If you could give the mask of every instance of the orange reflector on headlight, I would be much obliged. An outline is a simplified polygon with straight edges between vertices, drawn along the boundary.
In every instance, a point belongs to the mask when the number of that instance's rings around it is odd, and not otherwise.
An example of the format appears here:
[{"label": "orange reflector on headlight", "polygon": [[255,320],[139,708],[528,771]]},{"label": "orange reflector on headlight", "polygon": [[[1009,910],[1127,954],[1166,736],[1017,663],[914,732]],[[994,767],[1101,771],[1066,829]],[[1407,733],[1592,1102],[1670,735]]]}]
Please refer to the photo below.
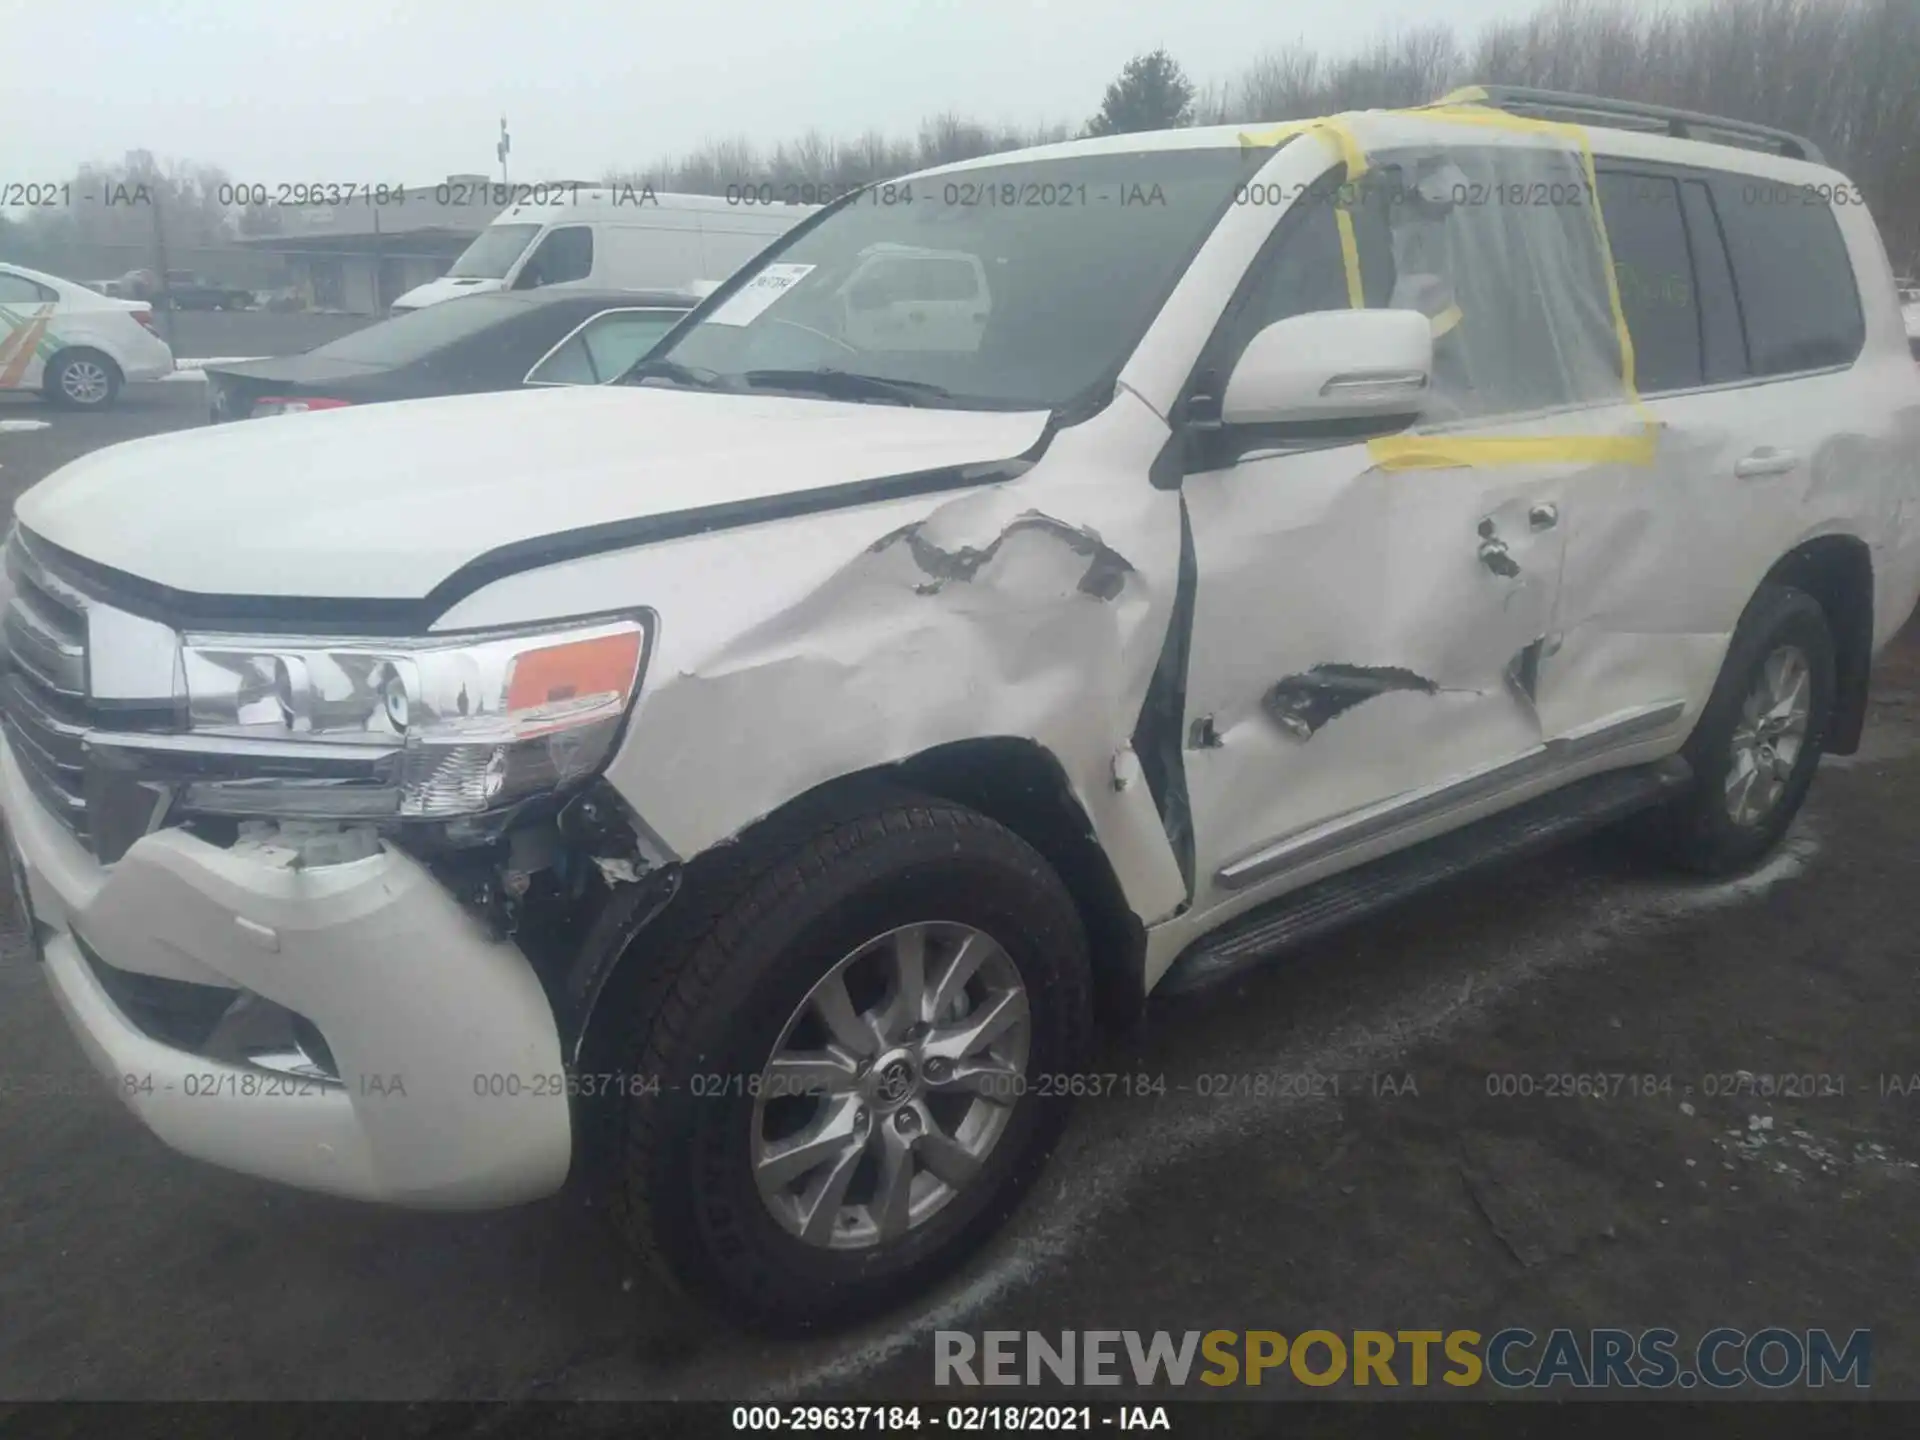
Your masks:
[{"label": "orange reflector on headlight", "polygon": [[512,712],[589,696],[613,694],[625,699],[635,682],[641,651],[642,634],[634,631],[525,651],[514,658],[507,682],[506,709]]}]

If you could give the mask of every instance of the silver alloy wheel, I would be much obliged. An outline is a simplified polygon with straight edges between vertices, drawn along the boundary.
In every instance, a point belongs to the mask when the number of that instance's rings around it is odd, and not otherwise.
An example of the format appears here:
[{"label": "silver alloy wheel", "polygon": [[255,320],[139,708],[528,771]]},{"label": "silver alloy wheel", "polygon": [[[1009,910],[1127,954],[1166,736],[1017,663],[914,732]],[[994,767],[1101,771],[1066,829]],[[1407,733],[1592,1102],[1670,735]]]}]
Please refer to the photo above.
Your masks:
[{"label": "silver alloy wheel", "polygon": [[103,365],[83,357],[67,361],[63,365],[60,377],[61,390],[74,404],[93,405],[103,402],[110,390],[110,379]]},{"label": "silver alloy wheel", "polygon": [[1736,825],[1753,826],[1762,822],[1778,803],[1800,757],[1810,721],[1811,670],[1806,655],[1796,646],[1784,645],[1774,650],[1761,666],[1745,699],[1732,738],[1732,761],[1724,786],[1728,814]]},{"label": "silver alloy wheel", "polygon": [[787,1022],[759,1079],[752,1123],[752,1166],[760,1195],[781,1227],[811,1245],[862,1250],[897,1238],[929,1221],[972,1181],[1004,1133],[1023,1089],[1030,1042],[1029,998],[1013,960],[991,936],[964,924],[926,921],[878,935],[842,959],[815,984]]}]

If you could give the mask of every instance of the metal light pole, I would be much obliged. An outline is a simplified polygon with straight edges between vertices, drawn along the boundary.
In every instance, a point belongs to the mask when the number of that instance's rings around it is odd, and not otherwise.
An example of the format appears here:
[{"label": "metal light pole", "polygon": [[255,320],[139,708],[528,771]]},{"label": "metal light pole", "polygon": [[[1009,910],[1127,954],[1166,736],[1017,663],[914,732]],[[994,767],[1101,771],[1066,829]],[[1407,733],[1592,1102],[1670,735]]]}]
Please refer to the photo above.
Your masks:
[{"label": "metal light pole", "polygon": [[167,268],[167,250],[163,209],[160,193],[162,187],[156,186],[151,208],[153,227],[156,274],[155,294],[152,298],[153,308],[159,312],[158,317],[164,339],[170,350],[176,346],[174,310],[171,300]]},{"label": "metal light pole", "polygon": [[501,167],[503,185],[508,183],[507,158],[510,151],[510,138],[508,133],[506,116],[502,115],[500,126],[500,138],[496,147],[497,158]]}]

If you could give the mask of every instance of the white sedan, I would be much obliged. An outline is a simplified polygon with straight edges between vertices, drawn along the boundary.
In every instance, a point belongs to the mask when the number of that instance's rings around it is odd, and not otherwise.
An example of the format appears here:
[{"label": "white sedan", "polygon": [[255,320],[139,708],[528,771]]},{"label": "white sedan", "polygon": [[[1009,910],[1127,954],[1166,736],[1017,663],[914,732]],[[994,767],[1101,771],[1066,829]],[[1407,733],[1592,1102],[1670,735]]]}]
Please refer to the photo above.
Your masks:
[{"label": "white sedan", "polygon": [[111,404],[125,381],[161,378],[174,372],[173,352],[155,330],[150,303],[107,296],[79,284],[16,265],[0,263],[0,390],[38,390],[51,402],[78,409],[103,409]]}]

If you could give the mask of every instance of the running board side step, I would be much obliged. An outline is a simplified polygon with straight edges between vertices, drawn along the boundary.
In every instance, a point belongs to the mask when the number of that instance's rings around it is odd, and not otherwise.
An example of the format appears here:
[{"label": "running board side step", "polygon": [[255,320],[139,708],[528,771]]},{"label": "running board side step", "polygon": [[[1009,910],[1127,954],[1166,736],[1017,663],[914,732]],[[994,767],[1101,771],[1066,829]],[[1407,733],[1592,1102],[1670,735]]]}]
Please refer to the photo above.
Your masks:
[{"label": "running board side step", "polygon": [[1205,988],[1354,921],[1386,909],[1425,890],[1486,866],[1541,852],[1669,799],[1691,783],[1691,767],[1676,755],[1658,763],[1598,774],[1442,835],[1307,886],[1259,908],[1196,942],[1175,959],[1153,993],[1176,994]]}]

